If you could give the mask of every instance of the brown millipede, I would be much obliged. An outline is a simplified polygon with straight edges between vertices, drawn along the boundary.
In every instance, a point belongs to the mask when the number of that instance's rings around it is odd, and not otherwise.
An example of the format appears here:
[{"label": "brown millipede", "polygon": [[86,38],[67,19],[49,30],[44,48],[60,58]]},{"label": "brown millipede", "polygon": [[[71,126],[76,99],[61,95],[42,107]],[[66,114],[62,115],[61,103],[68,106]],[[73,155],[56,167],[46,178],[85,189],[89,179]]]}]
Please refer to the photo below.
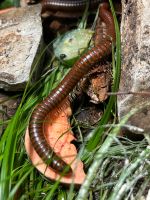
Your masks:
[{"label": "brown millipede", "polygon": [[[61,102],[69,95],[81,78],[88,73],[91,68],[94,64],[98,62],[104,57],[110,53],[112,48],[112,43],[115,42],[115,31],[113,17],[109,9],[108,3],[101,3],[99,11],[99,16],[104,23],[106,24],[107,28],[106,27],[107,33],[106,32],[107,37],[103,38],[101,42],[97,46],[92,48],[86,53],[75,63],[73,67],[65,77],[54,90],[53,89],[48,97],[39,104],[36,107],[32,114],[29,124],[29,133],[32,144],[34,148],[38,154],[43,160],[47,164],[53,169],[59,173],[63,172],[66,167],[68,167],[67,174],[71,173],[72,171],[71,167],[60,158],[53,150],[48,144],[44,136],[43,129],[43,123],[46,117],[50,111],[59,106],[60,102]],[[56,1],[59,2],[61,1]]]},{"label": "brown millipede", "polygon": [[[42,9],[45,10],[63,11],[67,12],[68,11],[73,11],[73,12],[85,9],[85,8],[87,1],[88,0],[43,0],[42,3]],[[91,7],[95,7],[98,3],[100,3],[101,0],[90,0],[89,2]]]}]

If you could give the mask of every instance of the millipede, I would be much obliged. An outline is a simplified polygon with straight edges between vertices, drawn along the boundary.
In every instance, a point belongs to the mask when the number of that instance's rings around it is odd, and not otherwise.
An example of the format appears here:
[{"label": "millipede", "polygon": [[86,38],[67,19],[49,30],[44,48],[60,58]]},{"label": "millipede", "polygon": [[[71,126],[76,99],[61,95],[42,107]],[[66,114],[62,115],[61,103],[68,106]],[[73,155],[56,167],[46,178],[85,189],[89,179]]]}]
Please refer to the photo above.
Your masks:
[{"label": "millipede", "polygon": [[[42,3],[42,10],[48,10],[59,11],[57,10],[65,12],[70,11],[68,12],[72,11],[75,12],[79,10],[84,10],[87,3],[87,0],[43,0]],[[99,4],[101,0],[90,0],[89,3],[90,3],[89,5],[91,8],[94,7]]]},{"label": "millipede", "polygon": [[[70,70],[68,74],[64,78],[58,85],[41,103],[37,105],[33,111],[29,124],[29,133],[32,145],[37,153],[48,166],[58,173],[62,173],[66,168],[67,170],[66,174],[69,175],[73,172],[70,165],[64,162],[62,158],[58,156],[48,144],[44,136],[43,129],[43,123],[45,119],[49,112],[58,107],[61,102],[64,101],[73,90],[77,84],[90,70],[92,66],[102,60],[106,56],[111,53],[112,45],[115,41],[115,29],[113,17],[111,12],[109,8],[109,4],[106,2],[100,4],[99,11],[99,17],[105,25],[105,37],[101,37],[101,41],[93,47],[78,60]],[[55,2],[60,2],[59,0]],[[50,1],[53,2],[55,1]],[[81,2],[83,1],[78,1]]]}]

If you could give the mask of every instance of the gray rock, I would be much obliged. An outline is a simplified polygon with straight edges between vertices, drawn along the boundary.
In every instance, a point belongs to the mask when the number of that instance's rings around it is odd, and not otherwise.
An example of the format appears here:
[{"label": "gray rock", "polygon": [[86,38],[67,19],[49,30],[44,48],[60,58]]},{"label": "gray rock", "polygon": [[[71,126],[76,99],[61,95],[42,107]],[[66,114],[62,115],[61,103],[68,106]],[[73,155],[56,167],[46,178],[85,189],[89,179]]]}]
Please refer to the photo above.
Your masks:
[{"label": "gray rock", "polygon": [[14,91],[23,90],[26,84],[29,79],[29,77],[33,62],[37,57],[41,49],[42,45],[42,27],[40,14],[41,10],[40,4],[35,6],[33,6],[22,8],[15,8],[11,10],[6,13],[0,14],[0,88],[7,90]]},{"label": "gray rock", "polygon": [[[122,10],[121,34],[122,46],[122,69],[120,89],[121,92],[126,92],[130,91],[137,92],[150,92],[150,22],[150,1],[144,0],[127,0],[129,1],[122,0],[123,9]],[[132,108],[138,108],[141,104],[145,104],[150,101],[150,95],[135,94],[133,95],[124,95],[118,96],[118,113],[120,119],[124,117],[127,113],[129,113]],[[141,109],[138,113],[131,117],[128,122],[130,126],[131,125],[144,129],[148,132],[150,131],[150,106],[148,106],[143,109]]]}]

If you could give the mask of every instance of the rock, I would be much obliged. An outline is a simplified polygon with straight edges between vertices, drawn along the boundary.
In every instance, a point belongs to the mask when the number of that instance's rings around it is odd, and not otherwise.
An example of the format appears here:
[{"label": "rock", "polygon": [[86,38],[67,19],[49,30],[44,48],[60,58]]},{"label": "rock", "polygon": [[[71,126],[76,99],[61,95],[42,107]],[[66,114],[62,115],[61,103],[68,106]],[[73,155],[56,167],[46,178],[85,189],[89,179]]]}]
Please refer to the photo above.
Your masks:
[{"label": "rock", "polygon": [[33,6],[22,8],[16,8],[12,9],[7,12],[0,14],[0,88],[3,88],[5,90],[14,91],[23,90],[26,84],[29,79],[30,71],[32,67],[33,61],[37,58],[38,54],[37,52],[40,52],[42,45],[42,27],[40,15],[41,8],[39,4],[35,6]]},{"label": "rock", "polygon": [[78,123],[78,124],[89,127],[90,130],[90,126],[93,126],[98,123],[101,118],[103,114],[103,112],[101,108],[93,104],[88,105],[90,106],[84,107],[82,108],[80,112],[77,112],[76,116],[75,116]]},{"label": "rock", "polygon": [[[130,91],[139,92],[150,92],[150,27],[149,23],[150,17],[150,1],[144,0],[122,0],[122,6],[123,10],[122,11],[121,34],[122,46],[122,69],[120,89],[121,92],[126,92]],[[124,117],[132,108],[139,107],[139,105],[149,102],[149,96],[137,94],[137,95],[124,95],[118,96],[118,114],[120,119]],[[136,114],[130,118],[128,122],[130,126],[131,125],[139,127],[146,131],[150,131],[150,107],[148,106],[141,110]]]},{"label": "rock", "polygon": [[15,113],[19,105],[21,98],[19,97],[14,97],[13,98],[12,93],[5,93],[0,92],[0,112],[1,110],[0,115],[0,121],[4,124],[1,124],[0,129],[0,136],[1,134],[7,126],[7,124],[2,122],[6,122],[4,121],[9,120]]}]

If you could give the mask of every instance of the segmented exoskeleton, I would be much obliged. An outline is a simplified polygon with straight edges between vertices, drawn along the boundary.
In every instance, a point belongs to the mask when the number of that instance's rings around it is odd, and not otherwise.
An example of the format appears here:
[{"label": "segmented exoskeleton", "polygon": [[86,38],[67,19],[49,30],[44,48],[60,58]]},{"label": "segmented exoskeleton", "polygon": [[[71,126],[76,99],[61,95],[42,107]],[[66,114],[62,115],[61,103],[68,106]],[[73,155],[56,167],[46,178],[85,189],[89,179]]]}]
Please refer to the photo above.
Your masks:
[{"label": "segmented exoskeleton", "polygon": [[[32,114],[29,125],[29,133],[32,144],[34,148],[38,154],[43,160],[45,162],[53,169],[60,174],[68,166],[68,174],[72,172],[71,167],[60,158],[53,150],[48,144],[44,136],[43,129],[43,123],[45,119],[49,112],[58,107],[61,102],[71,93],[76,85],[80,80],[84,76],[88,73],[91,67],[103,59],[107,55],[111,53],[112,45],[115,41],[115,29],[113,17],[111,12],[109,8],[109,3],[102,3],[99,8],[99,17],[105,25],[105,31],[106,29],[105,37],[101,37],[101,41],[92,48],[86,53],[77,61],[69,72],[54,90],[49,94],[47,98],[37,105]],[[60,2],[59,0],[55,2]],[[55,1],[50,1],[53,2]]]}]

